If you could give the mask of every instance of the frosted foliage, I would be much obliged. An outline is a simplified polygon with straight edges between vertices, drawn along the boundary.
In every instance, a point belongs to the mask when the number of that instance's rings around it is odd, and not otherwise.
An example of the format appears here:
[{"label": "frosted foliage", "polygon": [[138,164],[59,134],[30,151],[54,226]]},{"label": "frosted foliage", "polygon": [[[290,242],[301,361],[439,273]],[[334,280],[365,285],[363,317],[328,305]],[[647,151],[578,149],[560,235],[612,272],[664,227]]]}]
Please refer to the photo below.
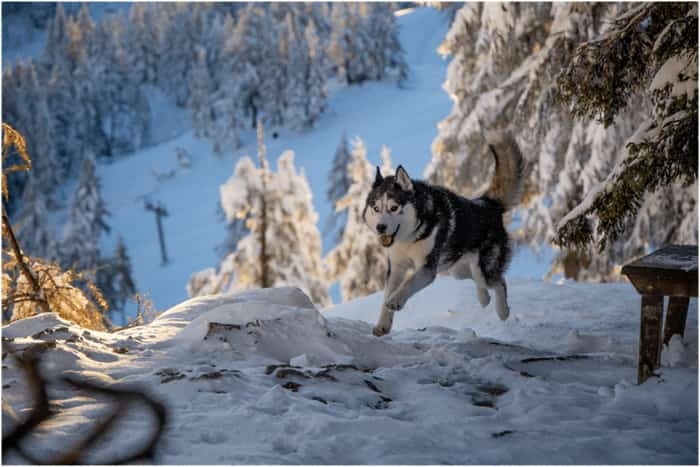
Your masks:
[{"label": "frosted foliage", "polygon": [[[351,184],[345,196],[336,202],[336,212],[347,212],[347,220],[340,243],[324,258],[328,268],[330,282],[340,281],[341,295],[344,301],[371,294],[383,288],[387,271],[387,259],[386,252],[364,222],[362,216],[366,199],[374,179],[375,168],[367,161],[365,144],[357,137],[353,142],[352,157],[347,167],[348,174]],[[386,176],[392,172],[388,150],[383,150],[383,170]]]},{"label": "frosted foliage", "polygon": [[[104,323],[103,318],[92,302],[88,299],[83,291],[73,285],[76,275],[74,271],[63,271],[57,265],[30,260],[29,265],[36,273],[38,282],[46,285],[43,291],[43,296],[46,300],[51,310],[63,318],[70,321],[92,329],[104,329]],[[36,315],[41,309],[34,300],[19,301],[12,306],[12,312],[11,321]],[[14,295],[19,296],[25,295],[32,296],[34,292],[32,286],[26,279],[24,275],[19,275],[15,284]]]},{"label": "frosted foliage", "polygon": [[[261,235],[265,234],[268,279],[271,286],[297,286],[310,295],[315,303],[325,306],[330,302],[324,278],[324,273],[321,262],[321,238],[317,227],[318,215],[313,207],[311,191],[303,171],[298,172],[294,164],[294,152],[286,151],[278,158],[276,171],[266,171],[256,166],[249,157],[242,157],[237,164],[233,175],[220,189],[221,206],[229,223],[237,219],[244,219],[248,233],[237,242],[235,251],[227,255],[222,261],[217,272],[210,268],[193,275],[188,286],[188,291],[192,296],[251,289],[261,287]],[[263,197],[266,208],[265,225],[262,218]]]},{"label": "frosted foliage", "polygon": [[[567,108],[554,99],[556,74],[571,61],[576,45],[597,37],[608,28],[614,17],[632,7],[627,4],[586,4],[576,3],[535,4],[493,3],[467,3],[459,10],[439,52],[452,56],[444,85],[453,102],[452,112],[438,124],[438,135],[433,143],[433,157],[424,174],[429,180],[449,187],[471,197],[482,190],[492,166],[491,157],[485,157],[483,131],[494,128],[507,128],[514,134],[527,162],[525,194],[518,209],[522,222],[514,236],[518,242],[536,248],[543,242],[551,243],[556,236],[557,223],[603,182],[626,154],[625,143],[646,120],[649,114],[649,101],[642,96],[630,99],[629,107],[607,128],[596,122],[576,121]],[[645,249],[650,242],[659,245],[664,243],[664,236],[657,232],[635,228],[633,235],[609,249],[609,254],[594,261],[592,252],[584,252],[589,261],[586,272],[577,272],[580,278],[610,278],[615,265]],[[668,211],[651,208],[661,198],[655,194],[643,205],[651,225],[667,224],[669,216],[677,216],[677,209]],[[695,205],[696,196],[680,186],[674,197]],[[689,229],[674,229],[674,239],[692,241],[694,237],[681,237],[680,231],[688,233]],[[552,272],[561,269],[561,260],[569,253],[563,252],[553,265]],[[680,63],[669,63],[664,69],[680,70]],[[681,85],[674,83],[673,92],[680,92]]]}]

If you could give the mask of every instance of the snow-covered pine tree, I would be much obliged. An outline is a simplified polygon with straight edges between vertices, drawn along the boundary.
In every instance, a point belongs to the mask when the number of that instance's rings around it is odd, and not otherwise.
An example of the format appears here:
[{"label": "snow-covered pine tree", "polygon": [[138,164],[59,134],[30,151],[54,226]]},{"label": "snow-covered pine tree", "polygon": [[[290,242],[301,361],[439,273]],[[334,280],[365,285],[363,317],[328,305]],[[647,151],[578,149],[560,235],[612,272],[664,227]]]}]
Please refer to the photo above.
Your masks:
[{"label": "snow-covered pine tree", "polygon": [[[352,156],[348,143],[347,137],[344,131],[334,156],[331,169],[329,173],[329,182],[326,197],[332,206],[336,206],[338,201],[347,194],[352,182],[348,169]],[[334,230],[339,221],[343,226],[347,221],[347,210],[340,212],[334,209],[334,212],[329,216],[324,230],[327,232]],[[342,238],[343,232],[343,228],[339,228],[334,235],[338,241]]]},{"label": "snow-covered pine tree", "polygon": [[212,94],[213,88],[207,63],[206,51],[203,47],[199,47],[197,53],[197,62],[190,75],[190,87],[191,91],[188,104],[192,119],[192,126],[197,137],[209,137],[214,127],[213,117],[211,109],[210,98]]},{"label": "snow-covered pine tree", "polygon": [[[367,160],[365,144],[357,137],[353,142],[352,159],[347,167],[348,175],[352,183],[344,197],[336,202],[336,211],[347,211],[347,220],[340,243],[323,258],[328,270],[329,283],[339,281],[343,301],[371,294],[383,288],[387,271],[387,260],[386,251],[367,227],[362,218],[365,200],[371,188],[376,170]],[[388,151],[382,165],[389,166]]]},{"label": "snow-covered pine tree", "polygon": [[[100,83],[98,90],[100,107],[99,111],[107,144],[103,156],[110,157],[120,153],[129,152],[141,147],[148,135],[150,118],[150,110],[139,84],[130,82],[131,72],[125,46],[127,41],[125,19],[117,14],[102,20],[97,30],[98,39],[103,45],[100,71],[97,77]],[[180,78],[179,82],[186,81]]]},{"label": "snow-covered pine tree", "polygon": [[408,70],[398,36],[398,28],[393,14],[394,6],[387,3],[373,3],[358,2],[354,3],[334,3],[331,15],[331,31],[328,48],[328,54],[335,64],[338,76],[349,84],[358,83],[368,80],[383,80],[389,71],[393,70],[399,82],[405,80]]},{"label": "snow-covered pine tree", "polygon": [[213,116],[211,133],[215,152],[220,152],[227,147],[237,148],[240,144],[238,135],[241,130],[248,128],[249,113],[256,102],[252,97],[255,93],[258,85],[258,78],[252,65],[242,53],[235,33],[237,26],[232,16],[227,14],[222,25],[221,50],[218,54],[219,62],[215,68],[213,87],[215,90],[210,97]]},{"label": "snow-covered pine tree", "polygon": [[314,22],[309,21],[304,32],[306,47],[308,47],[308,58],[305,77],[305,86],[307,91],[305,113],[307,126],[311,126],[321,115],[326,110],[327,100],[327,82],[328,66],[326,54]]},{"label": "snow-covered pine tree", "polygon": [[[615,17],[631,9],[633,4],[587,3],[486,3],[465,5],[458,12],[441,50],[455,57],[449,65],[445,87],[455,103],[451,114],[439,124],[439,134],[433,144],[433,160],[426,170],[426,177],[432,182],[445,185],[469,196],[480,192],[492,166],[492,159],[486,150],[482,131],[493,129],[508,129],[515,137],[527,161],[525,192],[519,211],[521,226],[515,234],[517,240],[537,249],[543,242],[551,244],[557,238],[556,225],[563,216],[584,200],[588,190],[606,178],[625,152],[625,142],[640,128],[649,103],[641,96],[607,128],[595,122],[577,122],[567,103],[558,98],[557,76],[573,61],[578,45],[597,38],[613,27]],[[609,247],[604,254],[596,254],[590,249],[561,249],[555,258],[550,273],[565,271],[565,276],[581,279],[608,279],[616,277],[615,265],[643,250],[647,238],[637,237]]]},{"label": "snow-covered pine tree", "polygon": [[127,324],[124,308],[128,299],[136,294],[136,286],[132,276],[131,263],[127,250],[122,238],[119,236],[114,254],[111,258],[103,258],[97,272],[96,285],[100,290],[108,303],[111,314],[111,322],[116,322],[116,314],[118,311],[122,326]]},{"label": "snow-covered pine tree", "polygon": [[223,258],[217,273],[210,269],[194,274],[188,286],[189,293],[216,293],[285,285],[298,286],[308,294],[316,304],[325,305],[330,303],[322,268],[320,235],[316,226],[318,216],[312,205],[311,192],[304,174],[297,172],[293,162],[294,154],[288,150],[279,157],[276,173],[268,167],[260,125],[259,136],[259,168],[247,155],[238,161],[233,175],[221,188],[221,205],[229,222],[244,218],[248,234],[238,241],[236,250]]},{"label": "snow-covered pine tree", "polygon": [[61,169],[53,142],[49,106],[46,91],[39,81],[35,66],[30,62],[28,66],[22,103],[25,117],[18,128],[32,137],[28,149],[33,156],[33,176],[39,185],[49,194],[47,201],[52,205],[51,192],[59,185],[61,176]]},{"label": "snow-covered pine tree", "polygon": [[61,258],[61,264],[66,268],[87,271],[88,277],[95,278],[95,271],[100,262],[100,255],[99,240],[102,233],[110,230],[105,218],[109,215],[101,194],[100,180],[96,172],[95,161],[92,155],[88,154],[83,159],[79,181],[69,205],[69,217],[64,227],[62,241],[60,246]]},{"label": "snow-covered pine tree", "polygon": [[280,47],[281,57],[286,65],[285,76],[285,82],[284,123],[290,127],[298,130],[306,126],[307,122],[306,113],[306,103],[308,91],[307,84],[307,72],[309,64],[308,46],[304,36],[300,35],[291,12],[287,12],[280,35]]},{"label": "snow-covered pine tree", "polygon": [[134,2],[129,9],[128,26],[130,40],[128,42],[128,58],[130,63],[129,67],[132,73],[131,81],[137,83],[156,84],[158,75],[158,66],[160,59],[161,24],[158,15],[155,11],[157,7],[152,4],[138,2]]},{"label": "snow-covered pine tree", "polygon": [[49,209],[46,191],[37,179],[30,175],[25,186],[20,207],[16,217],[16,226],[15,233],[26,254],[44,259],[48,262],[52,262],[58,259],[57,243],[54,230],[49,222]]},{"label": "snow-covered pine tree", "polygon": [[324,112],[326,103],[326,64],[324,56],[320,52],[315,27],[311,21],[304,30],[299,20],[294,17],[291,11],[287,13],[280,37],[280,44],[281,56],[286,59],[286,86],[284,95],[285,101],[284,118],[286,126],[297,130],[307,127],[312,126],[314,121]]},{"label": "snow-covered pine tree", "polygon": [[187,79],[191,69],[197,61],[197,47],[202,36],[203,18],[203,9],[208,7],[202,5],[183,3],[172,4],[172,10],[164,9],[163,14],[168,14],[169,20],[163,23],[163,28],[161,44],[159,55],[158,78],[160,86],[176,99],[177,105],[182,106],[186,105],[189,95],[189,83]]},{"label": "snow-covered pine tree", "polygon": [[[226,48],[230,59],[232,73],[241,81],[236,100],[239,100],[250,123],[246,128],[255,128],[263,106],[263,100],[267,98],[261,94],[262,84],[267,73],[261,65],[267,58],[277,55],[278,42],[271,43],[271,37],[264,34],[269,28],[269,20],[265,20],[265,12],[258,4],[250,3],[241,10],[232,35],[227,36]],[[220,89],[223,89],[223,79],[220,83]]]},{"label": "snow-covered pine tree", "polygon": [[[619,115],[640,92],[648,94],[653,110],[627,145],[627,154],[608,171],[609,175],[591,188],[587,197],[558,224],[558,239],[562,244],[579,246],[597,243],[601,251],[627,233],[642,234],[653,249],[668,243],[697,243],[698,93],[698,5],[689,3],[642,3],[615,17],[611,27],[603,35],[581,45],[577,50],[574,58],[559,78],[560,91],[579,118],[596,118],[607,127],[617,121]],[[643,212],[643,222],[659,226],[659,234],[648,228],[642,230],[635,223],[638,214],[649,201],[654,201],[659,212]],[[598,76],[596,80],[585,79],[590,76]],[[663,196],[655,196],[658,189]]]},{"label": "snow-covered pine tree", "polygon": [[41,62],[49,65],[58,63],[64,56],[64,52],[66,48],[67,40],[67,24],[68,20],[63,7],[61,3],[58,2],[53,19],[49,21],[47,30],[46,45],[41,55]]},{"label": "snow-covered pine tree", "polygon": [[366,7],[360,8],[360,4],[338,2],[333,4],[331,16],[331,33],[328,48],[329,57],[335,64],[337,76],[349,84],[360,83],[368,79],[368,73],[366,59],[367,38],[362,27],[363,19],[360,15],[362,11],[366,12]]},{"label": "snow-covered pine tree", "polygon": [[245,77],[251,77],[254,71],[256,81],[246,79],[246,85],[240,97],[251,123],[250,127],[254,128],[261,113],[270,125],[279,125],[283,120],[285,67],[280,50],[280,41],[275,23],[271,15],[267,14],[263,6],[257,3],[249,3],[240,13],[233,36],[228,40],[227,47],[237,55],[236,68],[242,70]]},{"label": "snow-covered pine tree", "polygon": [[398,82],[404,82],[408,75],[408,68],[398,35],[398,27],[393,13],[394,5],[386,2],[367,3],[369,10],[366,20],[367,37],[370,42],[367,52],[371,58],[372,70],[371,80],[383,80],[389,71],[393,70]]}]

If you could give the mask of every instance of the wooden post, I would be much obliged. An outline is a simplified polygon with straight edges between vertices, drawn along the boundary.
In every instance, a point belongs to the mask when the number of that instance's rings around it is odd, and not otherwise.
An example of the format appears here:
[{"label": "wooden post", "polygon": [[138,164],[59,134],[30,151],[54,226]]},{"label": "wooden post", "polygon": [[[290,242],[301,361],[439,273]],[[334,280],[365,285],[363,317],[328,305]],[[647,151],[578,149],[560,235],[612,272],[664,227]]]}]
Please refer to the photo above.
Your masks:
[{"label": "wooden post", "polygon": [[161,217],[168,217],[168,212],[159,201],[157,207],[150,202],[146,202],[146,209],[154,212],[156,219],[162,261],[161,264],[163,266],[168,264],[168,259],[166,250],[164,237],[162,225]]},{"label": "wooden post", "polygon": [[262,120],[258,120],[257,125],[258,153],[262,174],[261,179],[262,183],[260,223],[259,229],[260,255],[260,284],[261,288],[268,288],[272,285],[270,279],[268,263],[269,263],[266,234],[268,229],[267,206],[267,196],[269,169],[269,165],[266,156],[266,147],[264,143],[264,133]]},{"label": "wooden post", "polygon": [[689,297],[675,297],[671,296],[669,300],[664,327],[664,334],[663,343],[667,345],[672,336],[676,334],[684,335],[684,330],[686,322],[689,301]]},{"label": "wooden post", "polygon": [[642,295],[640,336],[639,347],[638,384],[640,384],[653,375],[653,371],[660,366],[660,349],[661,323],[663,308],[663,296],[651,295]]}]

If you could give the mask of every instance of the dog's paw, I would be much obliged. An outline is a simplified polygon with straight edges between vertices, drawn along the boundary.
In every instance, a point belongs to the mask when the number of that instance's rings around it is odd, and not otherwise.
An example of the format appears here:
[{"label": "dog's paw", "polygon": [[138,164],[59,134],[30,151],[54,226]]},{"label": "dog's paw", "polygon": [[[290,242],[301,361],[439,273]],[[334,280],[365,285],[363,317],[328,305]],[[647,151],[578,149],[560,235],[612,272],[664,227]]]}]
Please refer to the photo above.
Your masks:
[{"label": "dog's paw", "polygon": [[502,305],[497,302],[496,311],[498,315],[499,318],[503,321],[507,320],[509,316],[510,312],[508,305]]},{"label": "dog's paw", "polygon": [[478,300],[482,307],[487,307],[490,302],[490,296],[487,289],[483,288],[477,288],[477,296]]},{"label": "dog's paw", "polygon": [[378,325],[373,328],[372,332],[376,337],[380,337],[389,333],[390,332],[390,328],[383,326]]}]

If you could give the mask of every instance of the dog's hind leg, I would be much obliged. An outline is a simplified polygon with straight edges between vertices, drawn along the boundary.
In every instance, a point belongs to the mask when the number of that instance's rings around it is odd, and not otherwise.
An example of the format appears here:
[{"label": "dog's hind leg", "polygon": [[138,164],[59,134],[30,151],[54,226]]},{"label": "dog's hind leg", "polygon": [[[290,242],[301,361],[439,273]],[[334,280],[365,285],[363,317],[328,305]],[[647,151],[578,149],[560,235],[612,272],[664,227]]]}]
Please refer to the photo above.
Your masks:
[{"label": "dog's hind leg", "polygon": [[498,315],[501,320],[505,321],[509,316],[510,310],[507,301],[507,287],[504,279],[501,277],[494,287],[495,292],[496,296],[496,310]]},{"label": "dog's hind leg", "polygon": [[477,297],[482,307],[486,307],[490,302],[490,296],[487,287],[488,287],[487,282],[478,260],[478,255],[471,255],[468,260],[468,263],[470,267],[471,277],[475,282],[477,289]]}]

